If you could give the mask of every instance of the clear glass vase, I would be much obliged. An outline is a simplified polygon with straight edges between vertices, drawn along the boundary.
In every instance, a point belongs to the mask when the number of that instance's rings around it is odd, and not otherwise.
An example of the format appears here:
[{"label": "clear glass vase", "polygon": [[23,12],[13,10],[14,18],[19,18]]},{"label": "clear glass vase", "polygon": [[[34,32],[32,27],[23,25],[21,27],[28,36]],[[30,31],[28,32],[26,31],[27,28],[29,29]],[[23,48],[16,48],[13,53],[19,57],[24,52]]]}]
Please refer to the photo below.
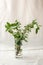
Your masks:
[{"label": "clear glass vase", "polygon": [[22,47],[21,49],[22,45],[21,41],[20,41],[16,43],[15,44],[15,54],[16,58],[18,58],[22,57]]}]

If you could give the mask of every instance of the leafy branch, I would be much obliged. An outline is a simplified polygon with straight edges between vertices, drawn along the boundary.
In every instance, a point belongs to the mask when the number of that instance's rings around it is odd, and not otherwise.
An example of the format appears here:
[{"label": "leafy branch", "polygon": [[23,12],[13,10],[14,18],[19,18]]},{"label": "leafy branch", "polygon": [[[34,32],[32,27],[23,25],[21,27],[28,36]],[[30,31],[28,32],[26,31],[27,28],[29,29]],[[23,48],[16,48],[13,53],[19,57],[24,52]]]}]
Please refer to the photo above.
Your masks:
[{"label": "leafy branch", "polygon": [[[35,28],[35,33],[37,34],[40,28],[40,24],[39,26],[38,23],[36,21],[36,19],[31,22],[33,23],[27,24],[25,27],[24,25],[24,29],[21,29],[21,23],[17,21],[19,20],[15,20],[15,21],[16,22],[12,23],[7,22],[5,26],[6,30],[7,31],[14,36],[14,37],[17,41],[17,42],[22,40],[27,41],[26,39],[28,38],[28,33],[31,32],[32,28]],[[36,29],[35,27],[36,25]]]}]

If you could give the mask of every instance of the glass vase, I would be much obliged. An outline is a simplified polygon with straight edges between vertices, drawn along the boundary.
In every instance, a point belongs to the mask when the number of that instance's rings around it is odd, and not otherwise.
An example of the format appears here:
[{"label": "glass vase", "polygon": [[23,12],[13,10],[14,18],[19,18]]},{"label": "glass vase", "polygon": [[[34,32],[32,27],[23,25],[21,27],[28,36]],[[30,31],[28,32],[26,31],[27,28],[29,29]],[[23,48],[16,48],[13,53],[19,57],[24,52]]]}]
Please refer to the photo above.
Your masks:
[{"label": "glass vase", "polygon": [[15,44],[15,54],[16,58],[18,58],[22,57],[22,47],[21,49],[22,45],[21,41],[20,41],[16,43]]}]

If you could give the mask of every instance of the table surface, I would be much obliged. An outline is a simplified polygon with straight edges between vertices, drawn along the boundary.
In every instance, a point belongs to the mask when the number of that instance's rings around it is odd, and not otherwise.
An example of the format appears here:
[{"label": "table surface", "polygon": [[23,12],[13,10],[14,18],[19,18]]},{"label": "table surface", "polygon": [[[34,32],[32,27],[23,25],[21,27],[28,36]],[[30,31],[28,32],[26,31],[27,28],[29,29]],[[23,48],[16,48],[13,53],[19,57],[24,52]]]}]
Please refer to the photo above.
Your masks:
[{"label": "table surface", "polygon": [[23,51],[23,53],[22,58],[15,58],[15,51],[13,50],[0,50],[0,65],[43,65],[43,50],[28,50],[26,51],[27,50]]}]

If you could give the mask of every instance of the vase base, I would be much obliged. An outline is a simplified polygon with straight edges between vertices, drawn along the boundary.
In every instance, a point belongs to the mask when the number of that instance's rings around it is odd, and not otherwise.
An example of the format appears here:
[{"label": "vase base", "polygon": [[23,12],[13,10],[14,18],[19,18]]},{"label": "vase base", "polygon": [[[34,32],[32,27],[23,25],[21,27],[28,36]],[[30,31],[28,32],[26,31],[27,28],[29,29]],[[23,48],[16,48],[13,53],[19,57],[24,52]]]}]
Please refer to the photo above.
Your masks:
[{"label": "vase base", "polygon": [[18,58],[22,58],[24,56],[20,55],[17,55],[14,57]]}]

